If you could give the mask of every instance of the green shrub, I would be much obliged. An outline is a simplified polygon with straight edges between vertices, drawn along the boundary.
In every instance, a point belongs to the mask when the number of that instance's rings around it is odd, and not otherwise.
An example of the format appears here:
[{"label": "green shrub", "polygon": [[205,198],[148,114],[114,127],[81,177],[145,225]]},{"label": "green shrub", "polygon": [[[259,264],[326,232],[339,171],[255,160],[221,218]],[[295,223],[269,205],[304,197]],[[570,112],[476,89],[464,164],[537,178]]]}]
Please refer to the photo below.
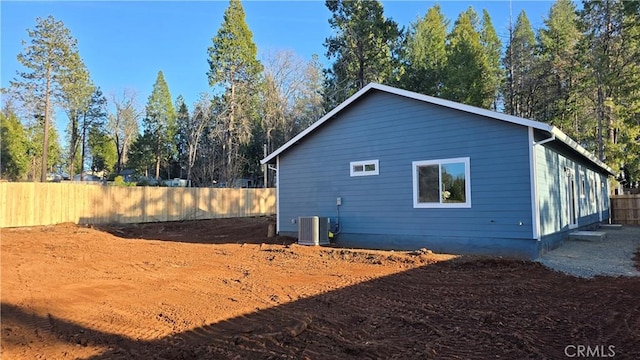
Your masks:
[{"label": "green shrub", "polygon": [[134,186],[137,184],[130,182],[125,182],[123,176],[116,176],[114,179],[114,185],[117,186]]}]

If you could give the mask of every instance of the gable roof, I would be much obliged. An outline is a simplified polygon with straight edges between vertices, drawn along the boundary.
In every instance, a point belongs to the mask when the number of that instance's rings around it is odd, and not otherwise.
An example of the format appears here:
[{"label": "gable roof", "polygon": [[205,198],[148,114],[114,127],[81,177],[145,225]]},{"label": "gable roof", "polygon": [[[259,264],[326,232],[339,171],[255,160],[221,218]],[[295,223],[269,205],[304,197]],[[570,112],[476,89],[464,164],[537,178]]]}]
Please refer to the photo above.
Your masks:
[{"label": "gable roof", "polygon": [[285,151],[328,121],[344,109],[369,92],[375,90],[409,98],[431,104],[437,105],[478,115],[497,120],[532,128],[546,132],[555,139],[565,144],[600,168],[612,175],[615,175],[613,170],[576,142],[554,126],[544,123],[493,111],[448,100],[438,98],[385,85],[374,83],[370,83],[333,109],[313,124],[266,157],[261,162],[261,164],[269,163],[279,155]]}]

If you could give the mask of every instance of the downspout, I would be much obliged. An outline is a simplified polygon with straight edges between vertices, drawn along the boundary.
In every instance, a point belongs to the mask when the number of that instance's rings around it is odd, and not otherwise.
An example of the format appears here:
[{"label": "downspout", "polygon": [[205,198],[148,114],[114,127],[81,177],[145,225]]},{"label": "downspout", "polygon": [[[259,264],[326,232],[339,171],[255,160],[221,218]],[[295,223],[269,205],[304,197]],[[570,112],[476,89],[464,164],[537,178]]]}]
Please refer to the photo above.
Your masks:
[{"label": "downspout", "polygon": [[541,222],[539,200],[538,196],[537,175],[536,150],[536,145],[541,145],[555,140],[555,135],[553,135],[549,138],[536,142],[534,136],[534,131],[532,127],[528,127],[528,132],[529,142],[531,145],[529,148],[530,174],[530,180],[532,211],[532,228],[533,238],[539,242],[541,238]]},{"label": "downspout", "polygon": [[276,188],[276,233],[280,235],[280,213],[281,215],[280,208],[280,189],[279,162],[279,156],[276,156],[276,167],[269,166],[269,169],[275,171],[276,175],[276,180],[275,184]]}]

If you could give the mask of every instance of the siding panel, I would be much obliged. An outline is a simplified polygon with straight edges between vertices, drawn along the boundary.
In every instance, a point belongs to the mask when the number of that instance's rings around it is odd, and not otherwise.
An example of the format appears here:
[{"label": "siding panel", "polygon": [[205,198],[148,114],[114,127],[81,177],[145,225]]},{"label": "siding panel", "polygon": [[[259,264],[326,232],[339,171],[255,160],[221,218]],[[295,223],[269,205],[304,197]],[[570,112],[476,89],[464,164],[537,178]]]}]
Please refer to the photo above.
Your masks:
[{"label": "siding panel", "polygon": [[[587,166],[581,161],[572,157],[571,153],[559,147],[548,144],[535,147],[535,157],[537,173],[536,179],[539,194],[538,198],[540,210],[541,236],[551,239],[548,248],[556,247],[565,235],[575,229],[570,229],[569,194],[568,180],[566,169],[572,170],[575,175],[578,219],[577,228],[589,227],[609,218],[608,175],[599,172],[595,169]],[[585,179],[585,186],[584,197],[580,193],[580,185],[582,175]]]},{"label": "siding panel", "polygon": [[[527,128],[381,92],[371,92],[357,101],[280,156],[279,186],[280,190],[280,231],[293,233],[297,231],[297,216],[313,215],[330,216],[334,222],[337,216],[336,197],[342,197],[341,222],[343,233],[416,237],[462,238],[482,242],[488,236],[504,239],[532,239],[530,185]],[[453,158],[470,157],[471,209],[413,209],[412,161]],[[379,159],[379,176],[349,177],[349,162],[354,161]]]}]

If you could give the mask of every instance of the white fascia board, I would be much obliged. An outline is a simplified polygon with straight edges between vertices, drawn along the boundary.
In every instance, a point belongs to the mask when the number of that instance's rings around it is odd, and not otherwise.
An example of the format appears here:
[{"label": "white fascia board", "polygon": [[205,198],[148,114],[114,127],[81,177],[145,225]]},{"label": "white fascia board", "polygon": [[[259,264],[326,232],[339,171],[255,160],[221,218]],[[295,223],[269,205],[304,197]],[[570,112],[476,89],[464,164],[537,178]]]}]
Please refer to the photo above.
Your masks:
[{"label": "white fascia board", "polygon": [[441,106],[466,112],[511,123],[527,127],[544,131],[556,136],[558,140],[568,145],[580,154],[584,156],[596,165],[610,174],[615,175],[612,169],[602,162],[565,134],[554,126],[544,123],[498,112],[493,111],[448,100],[438,98],[385,85],[374,83],[370,83],[350,97],[313,124],[269,155],[261,161],[261,165],[271,162],[277,156],[330,119],[349,105],[369,91],[373,89]]},{"label": "white fascia board", "polygon": [[320,119],[262,160],[261,164],[269,163],[278,155],[323,124],[346,107],[372,89],[381,91],[437,105],[500,120],[524,126],[546,131],[551,132],[552,126],[539,122],[510,115],[496,112],[472,106],[413,92],[385,85],[374,83],[370,83],[328,113]]},{"label": "white fascia board", "polygon": [[556,139],[564,143],[572,148],[577,152],[589,160],[600,168],[604,170],[610,174],[615,176],[614,170],[607,165],[601,161],[588,151],[564,133],[559,129],[554,126],[550,131],[552,135],[555,135]]},{"label": "white fascia board", "polygon": [[335,115],[336,114],[367,92],[377,84],[371,83],[357,92],[332,110],[317,121],[311,125],[306,129],[297,135],[265,158],[259,163],[263,164],[268,163],[285,150],[313,131]]},{"label": "white fascia board", "polygon": [[448,100],[443,99],[396,88],[390,86],[377,84],[372,84],[374,88],[383,91],[406,97],[425,102],[462,111],[508,122],[545,131],[551,131],[552,126],[544,123],[515,116],[497,112]]}]

